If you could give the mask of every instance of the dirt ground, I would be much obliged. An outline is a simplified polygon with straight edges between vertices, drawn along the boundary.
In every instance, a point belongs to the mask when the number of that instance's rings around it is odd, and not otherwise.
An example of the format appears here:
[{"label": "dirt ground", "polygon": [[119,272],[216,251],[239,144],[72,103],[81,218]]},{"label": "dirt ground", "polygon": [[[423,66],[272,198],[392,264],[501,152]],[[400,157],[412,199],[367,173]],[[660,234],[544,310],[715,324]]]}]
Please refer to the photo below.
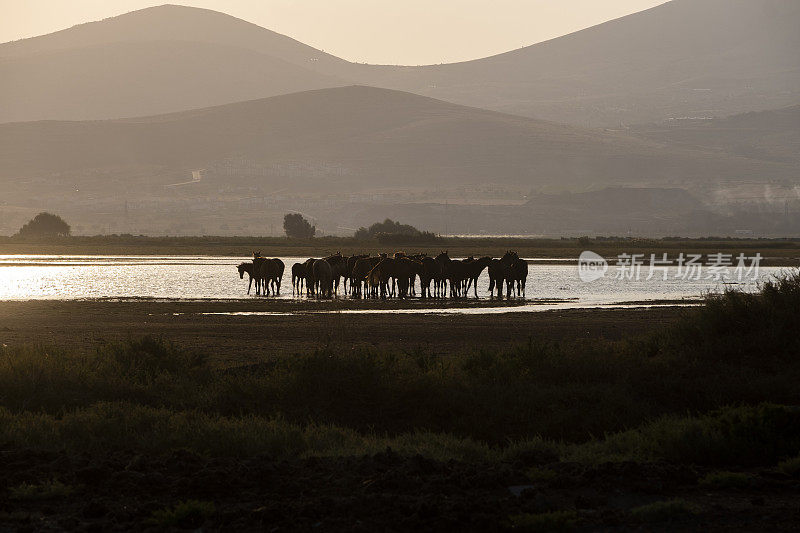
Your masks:
[{"label": "dirt ground", "polygon": [[[620,309],[585,309],[493,314],[464,314],[318,313],[314,311],[340,309],[401,308],[416,305],[393,302],[299,302],[260,300],[207,301],[82,300],[78,301],[0,301],[0,343],[10,346],[35,343],[68,348],[91,349],[99,343],[146,335],[160,336],[187,348],[201,350],[222,366],[251,363],[276,355],[290,355],[329,346],[345,349],[386,348],[401,350],[422,349],[444,355],[456,351],[506,346],[531,340],[619,339],[656,329],[676,320],[686,309],[679,307]],[[249,313],[278,313],[270,315],[230,315],[205,313]],[[480,305],[498,305],[484,300]]]},{"label": "dirt ground", "polygon": [[[590,466],[561,462],[538,453],[502,463],[437,462],[423,457],[401,457],[390,450],[368,456],[282,460],[262,455],[245,458],[207,458],[182,450],[159,456],[120,451],[100,455],[59,453],[0,448],[0,531],[114,531],[180,529],[204,530],[313,531],[548,531],[560,530],[657,531],[797,531],[800,520],[800,481],[772,469],[748,470],[749,482],[745,487],[713,488],[698,486],[698,480],[710,470],[680,465],[637,463],[613,463]],[[0,342],[7,345],[38,343],[89,351],[99,342],[150,334],[210,353],[221,366],[252,363],[271,356],[287,356],[329,344],[344,349],[371,347],[405,350],[421,348],[443,354],[532,340],[619,339],[657,329],[678,319],[686,308],[588,309],[496,314],[356,314],[311,312],[341,308],[406,307],[417,304],[376,302],[185,301],[0,301]],[[665,514],[636,512],[639,506],[677,499],[682,502]],[[30,494],[20,489],[28,484],[36,486],[56,480],[60,485],[50,492]],[[259,312],[294,313],[302,314],[232,315],[202,313]],[[170,512],[178,503],[196,500],[181,512]]]}]

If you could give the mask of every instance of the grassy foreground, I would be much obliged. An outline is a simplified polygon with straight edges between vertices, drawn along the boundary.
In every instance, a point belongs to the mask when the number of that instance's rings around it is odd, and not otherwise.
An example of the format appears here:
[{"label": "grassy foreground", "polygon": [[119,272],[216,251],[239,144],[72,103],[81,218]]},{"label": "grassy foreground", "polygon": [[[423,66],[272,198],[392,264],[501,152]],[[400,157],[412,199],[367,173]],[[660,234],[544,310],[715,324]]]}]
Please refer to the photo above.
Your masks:
[{"label": "grassy foreground", "polygon": [[340,456],[370,454],[390,447],[398,453],[447,460],[509,461],[534,456],[546,460],[575,460],[589,463],[610,460],[664,460],[678,463],[747,465],[774,464],[800,453],[800,410],[785,406],[800,405],[800,336],[800,274],[766,284],[758,295],[731,292],[708,298],[704,307],[689,310],[681,322],[658,333],[631,340],[584,343],[530,343],[502,350],[436,356],[424,351],[344,352],[326,348],[295,357],[278,357],[241,368],[215,370],[203,354],[188,351],[163,340],[148,337],[100,346],[92,353],[70,353],[51,347],[3,348],[0,352],[0,444],[3,448],[96,453],[122,451],[164,453],[180,448],[211,456],[247,456],[262,453],[275,457]]},{"label": "grassy foreground", "polygon": [[160,339],[142,337],[79,351],[40,346],[1,348],[0,366],[0,530],[38,531],[245,530],[296,531],[566,531],[570,530],[797,531],[800,520],[800,392],[796,386],[800,373],[800,274],[766,285],[758,295],[730,293],[714,297],[656,333],[620,341],[537,343],[481,351],[453,349],[440,356],[423,350],[323,348],[296,356],[288,353],[259,358],[256,348],[248,366],[220,368],[212,363],[219,354],[201,354]]}]

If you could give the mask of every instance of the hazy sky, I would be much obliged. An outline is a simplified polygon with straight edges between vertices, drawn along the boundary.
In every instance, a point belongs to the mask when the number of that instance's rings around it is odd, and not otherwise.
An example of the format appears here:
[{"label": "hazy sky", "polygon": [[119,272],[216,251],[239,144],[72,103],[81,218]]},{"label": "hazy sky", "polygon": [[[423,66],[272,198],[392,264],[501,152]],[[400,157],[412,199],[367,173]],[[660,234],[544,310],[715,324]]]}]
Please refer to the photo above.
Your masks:
[{"label": "hazy sky", "polygon": [[[376,63],[414,64],[448,62],[487,56],[541,41],[661,4],[666,0],[185,0],[177,0],[170,3],[202,7],[224,12],[286,35],[349,60]],[[84,22],[96,20],[167,2],[146,0],[0,0],[0,43],[51,32]]]}]

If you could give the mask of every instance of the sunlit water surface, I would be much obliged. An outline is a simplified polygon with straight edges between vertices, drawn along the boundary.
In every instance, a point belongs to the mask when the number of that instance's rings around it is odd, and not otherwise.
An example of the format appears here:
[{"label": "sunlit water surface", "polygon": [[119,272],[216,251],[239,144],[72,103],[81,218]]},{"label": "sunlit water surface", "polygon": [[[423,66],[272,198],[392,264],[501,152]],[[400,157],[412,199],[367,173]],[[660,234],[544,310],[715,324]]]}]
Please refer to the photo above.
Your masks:
[{"label": "sunlit water surface", "polygon": [[[235,266],[246,258],[229,257],[149,256],[75,256],[7,255],[0,257],[0,300],[122,298],[177,299],[231,299],[256,298],[255,294],[247,295],[248,276],[240,279]],[[646,267],[639,279],[617,279],[619,271],[612,265],[604,278],[590,282],[581,282],[576,265],[556,261],[543,264],[530,264],[526,289],[528,310],[619,305],[629,305],[633,303],[697,299],[709,292],[724,290],[726,286],[748,291],[756,290],[759,283],[788,269],[760,267],[757,280],[748,279],[746,283],[730,285],[714,279],[686,279],[679,277],[675,268],[669,268],[665,280],[661,271],[648,280]],[[286,267],[280,296],[272,297],[285,300],[305,297],[292,294],[291,265],[306,258],[282,257]],[[488,300],[488,277],[485,270],[478,283],[478,296]],[[521,309],[503,307],[473,308],[468,312],[504,312]],[[451,308],[438,312],[463,312],[467,309]],[[372,310],[354,309],[348,312],[376,312]],[[398,312],[420,312],[413,309]],[[470,298],[474,299],[474,292],[470,289]]]}]

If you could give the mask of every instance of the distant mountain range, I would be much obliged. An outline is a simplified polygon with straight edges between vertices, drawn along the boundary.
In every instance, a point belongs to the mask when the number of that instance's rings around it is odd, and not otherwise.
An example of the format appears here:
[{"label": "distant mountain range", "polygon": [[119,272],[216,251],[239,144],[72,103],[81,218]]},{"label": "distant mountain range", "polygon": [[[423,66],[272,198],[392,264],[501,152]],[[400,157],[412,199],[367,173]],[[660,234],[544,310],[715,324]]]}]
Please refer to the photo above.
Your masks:
[{"label": "distant mountain range", "polygon": [[361,65],[348,62],[263,28],[214,11],[170,5],[147,9],[37,37],[0,45],[0,122],[49,119],[78,120],[140,116],[203,107],[300,91],[357,84],[399,89],[467,105],[584,126],[617,127],[621,124],[655,122],[670,118],[718,116],[783,107],[800,103],[800,3],[795,0],[674,0],[667,4],[546,42],[491,57],[456,64],[413,67]]},{"label": "distant mountain range", "polygon": [[258,234],[279,225],[289,209],[312,217],[324,231],[344,233],[389,215],[438,232],[627,232],[631,226],[653,234],[751,230],[773,235],[792,234],[800,161],[800,6],[796,0],[674,0],[664,5],[543,43],[491,57],[456,64],[410,67],[353,64],[258,26],[214,11],[169,5],[147,9],[0,46],[0,233],[12,233],[34,213],[47,208],[67,216],[79,233],[113,232]]},{"label": "distant mountain range", "polygon": [[356,192],[395,188],[449,188],[493,184],[521,189],[579,190],[604,185],[664,185],[700,188],[757,177],[780,181],[796,176],[797,165],[768,161],[638,139],[624,134],[587,129],[462,106],[404,92],[357,86],[303,92],[203,109],[140,118],[78,122],[52,121],[0,124],[0,185],[32,178],[45,179],[53,188],[64,182],[103,189],[122,179],[129,186],[140,176],[158,187],[172,183],[176,174],[188,176],[192,170],[205,169],[207,187],[253,186],[266,193],[279,189],[312,192]]}]

